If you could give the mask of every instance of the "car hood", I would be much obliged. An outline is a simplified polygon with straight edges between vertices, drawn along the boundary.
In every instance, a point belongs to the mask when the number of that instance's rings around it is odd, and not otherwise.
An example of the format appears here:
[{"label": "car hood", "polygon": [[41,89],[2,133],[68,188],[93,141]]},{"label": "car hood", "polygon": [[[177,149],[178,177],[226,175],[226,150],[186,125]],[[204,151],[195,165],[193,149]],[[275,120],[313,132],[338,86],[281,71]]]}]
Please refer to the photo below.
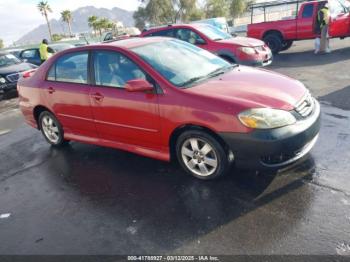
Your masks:
[{"label": "car hood", "polygon": [[251,47],[263,46],[264,44],[264,42],[260,40],[254,38],[244,37],[236,36],[238,37],[234,37],[227,39],[225,39],[217,41],[217,42],[225,44],[230,44],[242,46]]},{"label": "car hood", "polygon": [[261,69],[256,69],[251,67],[239,66],[225,74],[211,79],[207,81],[187,89],[189,92],[234,103],[237,105],[241,105],[241,108],[264,108],[264,107],[281,109],[286,110],[292,110],[296,104],[300,101],[307,91],[304,85],[298,81],[280,74]]},{"label": "car hood", "polygon": [[0,75],[6,75],[14,73],[21,72],[33,69],[34,68],[36,68],[37,67],[29,63],[19,63],[21,64],[17,64],[5,67],[0,67]]}]

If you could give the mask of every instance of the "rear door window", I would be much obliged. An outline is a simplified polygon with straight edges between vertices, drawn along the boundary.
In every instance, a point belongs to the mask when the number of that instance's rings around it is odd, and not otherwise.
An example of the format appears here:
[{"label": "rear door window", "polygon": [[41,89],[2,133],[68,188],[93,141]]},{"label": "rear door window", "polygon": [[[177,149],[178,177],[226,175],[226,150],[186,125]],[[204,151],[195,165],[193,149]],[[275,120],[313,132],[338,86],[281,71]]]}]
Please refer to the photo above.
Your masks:
[{"label": "rear door window", "polygon": [[54,64],[50,69],[47,76],[47,80],[52,81],[56,81],[56,68]]},{"label": "rear door window", "polygon": [[57,60],[48,73],[47,80],[62,82],[74,83],[87,84],[88,82],[88,52],[78,52],[76,53],[72,53],[64,55]]},{"label": "rear door window", "polygon": [[170,37],[174,37],[174,30],[172,29],[168,29],[170,30],[163,30],[151,33],[151,34],[145,36],[155,36]]},{"label": "rear door window", "polygon": [[31,50],[26,50],[22,52],[21,57],[26,59],[35,58],[38,56],[38,53],[36,49],[29,49]]},{"label": "rear door window", "polygon": [[177,29],[175,35],[175,37],[179,39],[180,40],[193,44],[195,44],[199,42],[205,42],[198,34],[191,30],[186,28],[182,28],[184,29]]},{"label": "rear door window", "polygon": [[303,10],[302,17],[303,18],[309,18],[313,17],[314,4],[309,4],[305,5]]}]

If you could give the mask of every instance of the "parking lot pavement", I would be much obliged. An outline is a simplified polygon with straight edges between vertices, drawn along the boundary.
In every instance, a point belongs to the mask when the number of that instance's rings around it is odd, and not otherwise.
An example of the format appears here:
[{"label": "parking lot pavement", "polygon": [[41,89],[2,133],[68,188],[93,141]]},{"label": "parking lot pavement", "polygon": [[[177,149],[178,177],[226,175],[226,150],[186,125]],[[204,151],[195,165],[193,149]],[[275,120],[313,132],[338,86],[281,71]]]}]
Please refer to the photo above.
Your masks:
[{"label": "parking lot pavement", "polygon": [[[350,89],[350,72],[349,68],[350,50],[350,38],[342,40],[336,39],[331,40],[332,54],[316,55],[313,52],[314,41],[311,40],[307,41],[295,42],[291,48],[287,51],[275,56],[274,63],[268,68],[301,81],[307,85],[317,97],[323,96],[346,88]],[[350,107],[349,102],[347,102],[349,109]]]},{"label": "parking lot pavement", "polygon": [[[258,173],[232,169],[229,175],[217,181],[200,181],[185,175],[177,165],[165,163],[112,149],[76,143],[59,150],[52,148],[45,142],[40,133],[23,124],[14,99],[6,106],[1,102],[0,129],[9,131],[0,136],[0,254],[210,254],[214,255],[231,254],[329,254],[350,255],[350,183],[349,178],[350,160],[350,123],[349,92],[350,44],[347,40],[332,43],[337,48],[331,55],[317,56],[312,55],[312,42],[297,43],[291,50],[276,57],[275,63],[270,69],[281,72],[306,82],[312,91],[322,102],[322,126],[319,140],[312,152],[304,162],[276,174]],[[343,48],[345,42],[349,48]]]}]

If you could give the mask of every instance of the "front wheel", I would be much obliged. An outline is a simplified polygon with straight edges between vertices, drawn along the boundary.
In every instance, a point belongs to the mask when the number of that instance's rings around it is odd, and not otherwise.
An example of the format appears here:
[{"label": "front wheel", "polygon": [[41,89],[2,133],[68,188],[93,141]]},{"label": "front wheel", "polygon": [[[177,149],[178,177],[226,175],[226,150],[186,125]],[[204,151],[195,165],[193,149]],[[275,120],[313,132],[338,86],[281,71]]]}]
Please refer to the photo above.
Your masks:
[{"label": "front wheel", "polygon": [[223,56],[219,56],[226,61],[231,64],[237,64],[235,60],[232,58],[228,56],[222,55]]},{"label": "front wheel", "polygon": [[55,116],[51,113],[47,111],[45,111],[40,114],[39,119],[39,124],[41,131],[47,142],[54,146],[58,147],[63,145],[67,143],[69,141],[64,140],[64,136],[63,129],[61,125]]},{"label": "front wheel", "polygon": [[197,178],[207,180],[217,178],[225,174],[229,167],[229,162],[228,157],[222,145],[217,140],[207,133],[199,130],[190,130],[192,131],[187,131],[180,135],[177,141],[176,147],[177,157],[181,165],[188,173]]}]

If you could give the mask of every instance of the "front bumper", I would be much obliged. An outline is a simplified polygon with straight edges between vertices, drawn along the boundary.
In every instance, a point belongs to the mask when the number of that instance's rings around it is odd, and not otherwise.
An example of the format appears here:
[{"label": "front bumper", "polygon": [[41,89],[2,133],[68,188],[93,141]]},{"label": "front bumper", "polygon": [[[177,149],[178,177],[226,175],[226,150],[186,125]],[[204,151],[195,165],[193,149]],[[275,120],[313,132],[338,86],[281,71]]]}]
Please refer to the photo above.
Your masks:
[{"label": "front bumper", "polygon": [[0,84],[0,93],[6,93],[10,91],[15,91],[17,88],[17,82],[14,82],[10,83]]},{"label": "front bumper", "polygon": [[249,66],[260,67],[264,67],[270,65],[273,61],[273,55],[271,51],[264,48],[255,47],[260,50],[256,50],[257,53],[253,55],[248,55],[242,52],[237,54],[235,55],[237,55],[236,59],[239,60],[238,63],[244,65]]},{"label": "front bumper", "polygon": [[255,130],[246,134],[224,133],[219,133],[219,134],[233,152],[236,166],[241,168],[256,169],[278,169],[289,165],[304,157],[313,147],[317,139],[320,128],[320,105],[316,101],[314,111],[308,118],[298,121],[296,124],[279,128],[268,130]]},{"label": "front bumper", "polygon": [[239,63],[239,64],[247,66],[262,67],[264,67],[270,65],[273,61],[273,56],[269,56],[261,59],[253,60],[241,60]]}]

